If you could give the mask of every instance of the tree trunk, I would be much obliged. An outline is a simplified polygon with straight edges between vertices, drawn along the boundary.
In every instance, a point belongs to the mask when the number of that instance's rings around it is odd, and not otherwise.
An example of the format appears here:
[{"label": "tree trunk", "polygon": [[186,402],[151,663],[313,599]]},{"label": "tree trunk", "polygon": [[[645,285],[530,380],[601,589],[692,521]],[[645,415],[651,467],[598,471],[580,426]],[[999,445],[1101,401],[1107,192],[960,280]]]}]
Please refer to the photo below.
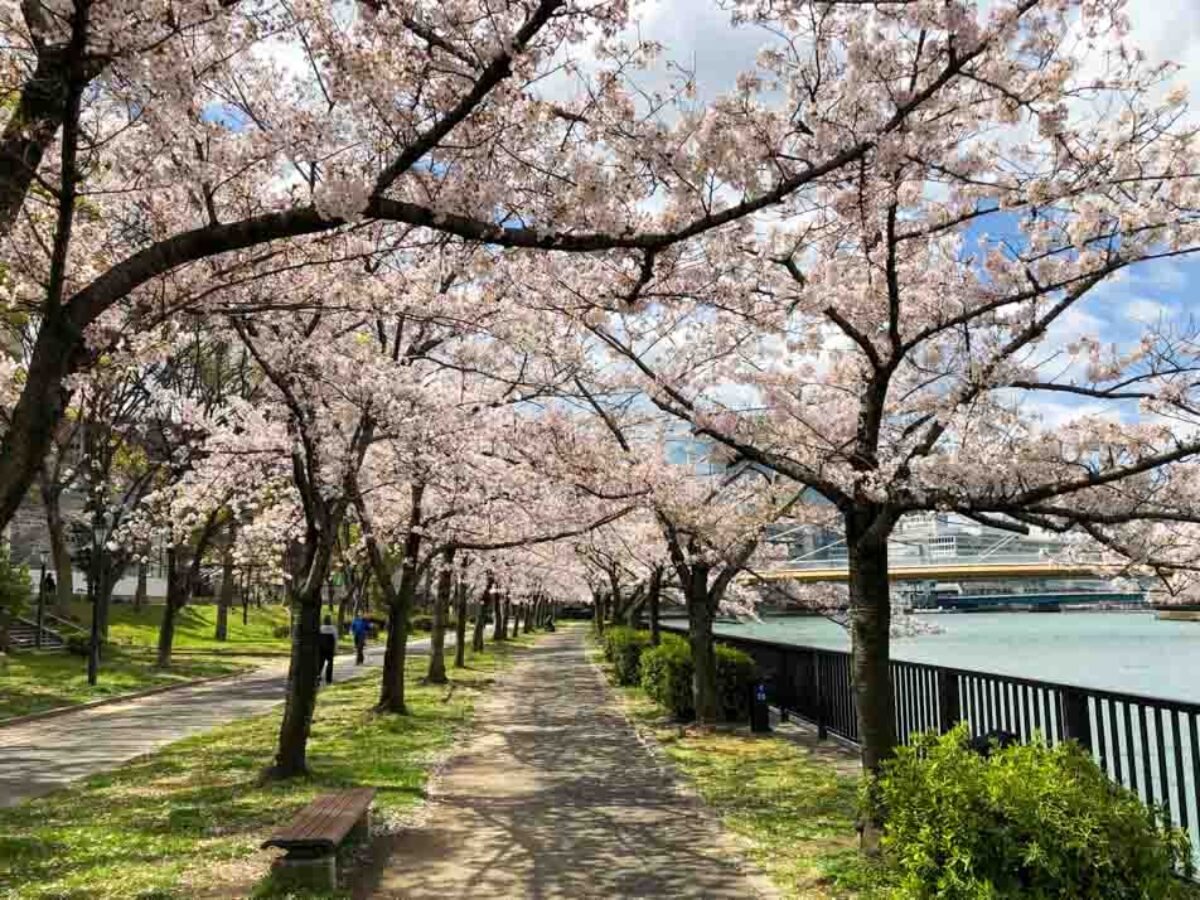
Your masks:
[{"label": "tree trunk", "polygon": [[662,568],[656,566],[652,571],[650,581],[648,599],[650,623],[650,638],[652,646],[658,646],[661,642],[660,617],[660,601],[662,574]]},{"label": "tree trunk", "polygon": [[512,625],[512,638],[519,637],[522,606],[513,602],[511,611]]},{"label": "tree trunk", "polygon": [[399,588],[395,592],[395,602],[389,605],[389,625],[380,700],[377,706],[378,711],[399,714],[407,714],[404,683],[407,652],[408,621],[416,591],[416,555],[419,551],[420,535],[410,535],[406,543],[406,551],[412,549],[412,556],[406,555],[402,568]]},{"label": "tree trunk", "polygon": [[320,663],[318,646],[321,615],[321,598],[319,592],[306,585],[306,592],[293,599],[293,624],[292,647],[287,688],[287,698],[279,735],[275,762],[269,773],[273,778],[286,778],[307,775],[307,746],[316,699]]},{"label": "tree trunk", "polygon": [[493,642],[499,642],[507,639],[507,626],[509,601],[508,597],[501,598],[498,594],[495,601],[495,619],[493,629]]},{"label": "tree trunk", "polygon": [[490,586],[484,592],[476,606],[472,640],[472,652],[482,652],[485,647],[484,639],[487,610],[495,602],[489,592]]},{"label": "tree trunk", "polygon": [[433,610],[430,643],[430,658],[426,681],[435,684],[447,684],[444,648],[447,613],[449,606],[453,581],[453,567],[454,549],[449,549],[443,552],[442,566],[439,572],[433,602]]},{"label": "tree trunk", "polygon": [[73,595],[73,570],[66,530],[66,526],[61,513],[61,492],[44,479],[40,479],[41,494],[48,532],[52,562],[56,582],[55,595],[52,601],[61,615],[67,615]]},{"label": "tree trunk", "polygon": [[[388,629],[385,649],[380,698],[377,705],[377,711],[403,714],[407,712],[404,700],[403,672],[404,656],[399,650],[407,641],[407,612],[398,600],[388,606]],[[396,672],[402,673],[398,679]]]},{"label": "tree trunk", "polygon": [[468,592],[466,580],[460,575],[456,588],[456,615],[455,632],[456,636],[454,668],[465,668],[466,639],[468,610]]},{"label": "tree trunk", "polygon": [[604,620],[605,610],[605,599],[603,594],[599,592],[593,592],[593,613],[594,611],[593,625],[595,630],[598,635],[603,635],[605,624]]},{"label": "tree trunk", "polygon": [[162,669],[170,668],[176,615],[178,605],[178,596],[182,587],[180,582],[181,576],[178,570],[178,555],[175,546],[167,549],[167,570],[166,575],[167,589],[158,638],[156,667]]},{"label": "tree trunk", "polygon": [[214,638],[218,641],[226,641],[228,633],[228,616],[234,593],[234,559],[233,555],[235,532],[231,527],[226,546],[223,548],[222,563],[222,578],[219,592],[216,624]]},{"label": "tree trunk", "polygon": [[37,474],[38,469],[53,440],[53,434],[63,418],[69,394],[64,385],[66,379],[83,365],[88,357],[83,347],[81,332],[85,323],[72,322],[65,313],[65,304],[60,312],[45,317],[38,331],[20,397],[10,413],[8,425],[0,442],[0,530],[9,524]]},{"label": "tree trunk", "polygon": [[523,618],[523,633],[528,634],[532,632],[533,622],[536,600],[535,603],[526,605]]},{"label": "tree trunk", "polygon": [[714,609],[709,596],[708,583],[709,567],[693,564],[690,568],[690,579],[687,589],[687,599],[689,626],[689,637],[693,667],[693,697],[697,722],[701,724],[714,724],[719,721],[721,711],[719,706],[713,628]]},{"label": "tree trunk", "polygon": [[148,584],[148,566],[144,563],[139,562],[137,566],[137,579],[133,607],[136,612],[140,612],[147,602]]},{"label": "tree trunk", "polygon": [[[890,529],[880,527],[879,513],[856,511],[846,516],[846,529],[849,560],[849,598],[851,614],[852,662],[852,678],[863,769],[871,777],[878,773],[882,762],[892,755],[895,745],[892,694],[889,672],[890,646],[890,596],[888,574],[887,538]],[[882,825],[879,807],[870,802],[862,829],[863,848],[872,852],[877,849]]]}]

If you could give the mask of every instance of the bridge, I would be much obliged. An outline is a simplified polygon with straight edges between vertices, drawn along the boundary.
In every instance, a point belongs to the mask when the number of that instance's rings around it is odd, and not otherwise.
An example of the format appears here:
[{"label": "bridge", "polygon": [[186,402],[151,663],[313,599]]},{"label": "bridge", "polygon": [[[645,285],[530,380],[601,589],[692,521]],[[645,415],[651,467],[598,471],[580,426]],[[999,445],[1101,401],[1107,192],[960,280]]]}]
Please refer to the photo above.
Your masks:
[{"label": "bridge", "polygon": [[[894,582],[946,581],[953,582],[1015,579],[1088,578],[1114,577],[1122,573],[1120,566],[1100,561],[1094,563],[1058,561],[1051,559],[1019,560],[989,559],[969,560],[960,557],[952,560],[905,561],[889,566],[889,579]],[[843,560],[822,560],[803,564],[795,560],[789,560],[779,567],[753,573],[754,580],[789,581],[804,584],[827,582],[847,582],[849,565]]]}]

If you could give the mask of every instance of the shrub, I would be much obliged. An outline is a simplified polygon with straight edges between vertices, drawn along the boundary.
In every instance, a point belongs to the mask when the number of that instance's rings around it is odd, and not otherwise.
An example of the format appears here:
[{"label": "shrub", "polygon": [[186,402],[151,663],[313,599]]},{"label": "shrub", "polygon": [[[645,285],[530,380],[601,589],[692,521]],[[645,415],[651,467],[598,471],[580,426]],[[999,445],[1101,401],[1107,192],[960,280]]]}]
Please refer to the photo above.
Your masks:
[{"label": "shrub", "polygon": [[433,624],[432,616],[428,614],[416,614],[409,617],[409,631],[431,631]]},{"label": "shrub", "polygon": [[662,634],[660,645],[644,650],[640,662],[642,687],[653,700],[678,718],[685,719],[694,717],[692,689],[692,666],[689,646],[686,640],[674,634]]},{"label": "shrub", "polygon": [[[693,669],[690,646],[687,640],[677,635],[664,634],[660,646],[647,648],[641,655],[641,682],[648,695],[678,718],[685,720],[695,718],[693,698]],[[728,721],[742,721],[748,717],[749,705],[749,692],[754,676],[753,659],[741,651],[719,644],[716,648],[717,687],[722,718]]]},{"label": "shrub", "polygon": [[718,698],[722,711],[722,717],[728,721],[739,722],[748,720],[750,709],[750,694],[755,678],[755,665],[753,659],[742,651],[718,643],[716,650],[716,661]]},{"label": "shrub", "polygon": [[26,567],[12,564],[7,548],[0,547],[0,650],[6,649],[8,642],[8,630],[13,621],[23,613],[30,600],[31,592],[30,576]]},{"label": "shrub", "polygon": [[1176,874],[1192,875],[1191,851],[1187,834],[1170,826],[1163,814],[1147,809],[1135,794],[1112,783],[1086,752],[1071,742],[1051,748],[1039,743],[996,750],[986,758],[966,747],[967,731],[961,726],[945,736],[923,735],[885,764],[874,788],[886,824],[883,839],[885,866],[897,885],[893,896],[907,898],[1131,898],[1167,898],[1189,896],[1189,888]]},{"label": "shrub", "polygon": [[612,626],[605,630],[603,637],[604,657],[613,664],[617,681],[622,685],[634,685],[640,682],[640,659],[644,651],[651,646],[649,632],[622,626]]},{"label": "shrub", "polygon": [[272,633],[273,637],[280,639],[286,639],[291,637],[291,625],[278,625],[273,628]]}]

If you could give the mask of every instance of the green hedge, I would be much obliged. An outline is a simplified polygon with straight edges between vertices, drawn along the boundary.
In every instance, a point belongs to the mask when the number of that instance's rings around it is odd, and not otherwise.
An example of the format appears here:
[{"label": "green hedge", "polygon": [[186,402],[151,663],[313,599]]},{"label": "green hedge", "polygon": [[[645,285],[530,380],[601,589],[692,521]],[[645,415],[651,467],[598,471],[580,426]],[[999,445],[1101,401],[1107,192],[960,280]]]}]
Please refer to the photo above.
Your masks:
[{"label": "green hedge", "polygon": [[926,898],[1127,898],[1141,900],[1194,896],[1193,887],[1177,876],[1191,877],[1193,864],[1187,834],[1170,826],[1163,816],[1146,808],[1135,794],[1112,783],[1087,754],[1072,742],[1051,748],[1039,743],[996,750],[986,759],[966,746],[967,732],[961,726],[945,736],[923,735],[885,764],[874,791],[884,817],[884,864],[895,887],[891,896],[919,900]]},{"label": "green hedge", "polygon": [[606,660],[613,664],[618,683],[624,685],[637,685],[640,680],[640,659],[644,651],[651,646],[650,633],[623,626],[611,626],[605,630],[603,637],[603,652]]},{"label": "green hedge", "polygon": [[[659,646],[646,649],[641,655],[641,685],[648,695],[678,718],[687,720],[695,717],[693,698],[693,668],[689,643],[684,637],[665,633]],[[717,643],[716,650],[717,686],[723,719],[730,721],[742,721],[749,717],[749,690],[755,675],[753,659],[745,653]]]}]

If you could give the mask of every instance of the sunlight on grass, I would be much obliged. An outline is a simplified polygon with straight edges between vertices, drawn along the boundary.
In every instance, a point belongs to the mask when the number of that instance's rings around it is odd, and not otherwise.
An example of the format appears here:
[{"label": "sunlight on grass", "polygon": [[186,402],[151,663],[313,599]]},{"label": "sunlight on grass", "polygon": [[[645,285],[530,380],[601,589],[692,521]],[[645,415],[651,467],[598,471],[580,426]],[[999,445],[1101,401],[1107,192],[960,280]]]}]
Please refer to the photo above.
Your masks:
[{"label": "sunlight on grass", "polygon": [[154,670],[152,655],[142,652],[111,648],[106,652],[97,686],[86,684],[86,658],[65,653],[12,653],[0,666],[0,720],[54,708],[72,705],[168,684],[241,671],[249,667],[244,661],[197,658],[182,659],[168,671]]},{"label": "sunlight on grass", "polygon": [[[790,898],[867,898],[877,878],[870,864],[858,853],[855,825],[858,779],[827,760],[814,756],[810,748],[782,737],[752,735],[745,729],[704,732],[683,728],[667,719],[663,711],[638,688],[615,688],[625,712],[643,732],[652,734],[674,767],[720,817],[725,827],[742,839],[747,855],[771,880],[783,896]],[[597,649],[591,656],[612,676]]]},{"label": "sunlight on grass", "polygon": [[233,895],[244,895],[262,878],[271,855],[257,849],[264,836],[322,791],[355,784],[377,787],[376,810],[385,818],[399,815],[421,802],[430,765],[450,746],[457,731],[468,721],[476,696],[519,648],[505,647],[469,658],[469,669],[449,672],[455,689],[419,684],[428,660],[412,656],[408,663],[410,716],[377,716],[370,710],[378,695],[379,673],[321,691],[314,720],[309,756],[312,778],[260,786],[259,775],[272,759],[280,712],[237,722],[173,744],[161,751],[57,793],[0,812],[0,898],[117,898],[192,897],[216,883],[229,882]]}]

